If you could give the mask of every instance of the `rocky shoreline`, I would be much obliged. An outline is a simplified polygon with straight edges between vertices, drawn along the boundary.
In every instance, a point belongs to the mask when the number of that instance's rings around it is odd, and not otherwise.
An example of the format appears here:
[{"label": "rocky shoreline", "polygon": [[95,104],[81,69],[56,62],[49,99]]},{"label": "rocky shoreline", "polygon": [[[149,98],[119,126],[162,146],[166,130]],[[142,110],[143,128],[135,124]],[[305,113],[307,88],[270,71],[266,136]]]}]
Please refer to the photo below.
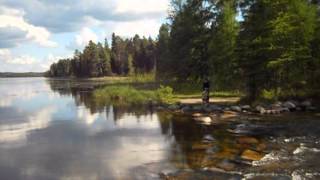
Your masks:
[{"label": "rocky shoreline", "polygon": [[299,111],[308,112],[312,112],[317,111],[317,107],[309,100],[299,102],[299,101],[290,100],[282,102],[280,101],[270,104],[259,104],[254,106],[248,105],[219,105],[215,104],[201,105],[179,104],[167,105],[157,106],[157,110],[165,110],[177,113],[193,113],[191,114],[198,113],[231,113],[229,112],[238,113],[263,114],[277,114],[293,112]]}]

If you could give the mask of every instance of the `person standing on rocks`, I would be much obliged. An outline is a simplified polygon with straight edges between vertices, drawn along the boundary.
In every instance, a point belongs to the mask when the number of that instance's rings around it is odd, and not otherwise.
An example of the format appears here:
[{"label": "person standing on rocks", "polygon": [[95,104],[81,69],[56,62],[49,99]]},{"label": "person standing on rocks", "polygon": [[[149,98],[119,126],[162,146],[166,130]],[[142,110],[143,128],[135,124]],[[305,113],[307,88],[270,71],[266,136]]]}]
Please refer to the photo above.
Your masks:
[{"label": "person standing on rocks", "polygon": [[209,103],[210,87],[210,82],[208,77],[206,77],[203,82],[203,87],[202,91],[203,89],[202,96],[202,100],[204,105],[208,105]]}]

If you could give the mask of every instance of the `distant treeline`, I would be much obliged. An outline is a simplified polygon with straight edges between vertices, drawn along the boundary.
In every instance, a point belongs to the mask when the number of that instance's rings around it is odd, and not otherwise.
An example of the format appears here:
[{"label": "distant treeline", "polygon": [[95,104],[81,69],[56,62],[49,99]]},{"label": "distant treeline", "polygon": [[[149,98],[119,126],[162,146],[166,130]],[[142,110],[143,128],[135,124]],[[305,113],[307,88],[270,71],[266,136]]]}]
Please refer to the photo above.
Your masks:
[{"label": "distant treeline", "polygon": [[21,73],[5,72],[0,72],[0,77],[44,77],[44,73],[38,72],[40,73],[34,72],[25,72]]},{"label": "distant treeline", "polygon": [[108,49],[107,42],[104,46],[90,42],[83,52],[76,51],[74,58],[68,60],[64,60],[52,65],[48,75],[53,76],[65,76],[92,77],[108,75],[128,75],[136,73],[147,73],[155,70],[157,78],[162,79],[191,80],[200,80],[206,77],[210,77],[214,87],[223,90],[228,89],[246,91],[249,98],[253,100],[262,95],[274,96],[303,94],[320,88],[318,81],[320,77],[320,5],[318,0],[216,0],[209,1],[204,0],[171,0],[171,6],[168,17],[168,23],[161,26],[157,40],[135,37],[131,39],[123,39],[113,34],[112,41],[112,47]]},{"label": "distant treeline", "polygon": [[135,73],[149,73],[154,70],[155,66],[156,48],[156,43],[151,39],[141,38],[137,35],[131,39],[124,39],[114,34],[112,36],[112,44],[110,49],[107,40],[105,40],[104,45],[90,41],[88,45],[84,48],[83,52],[76,50],[72,59],[62,59],[51,65],[50,70],[46,74],[47,76],[54,77],[96,77],[116,75],[124,76],[131,75]]}]

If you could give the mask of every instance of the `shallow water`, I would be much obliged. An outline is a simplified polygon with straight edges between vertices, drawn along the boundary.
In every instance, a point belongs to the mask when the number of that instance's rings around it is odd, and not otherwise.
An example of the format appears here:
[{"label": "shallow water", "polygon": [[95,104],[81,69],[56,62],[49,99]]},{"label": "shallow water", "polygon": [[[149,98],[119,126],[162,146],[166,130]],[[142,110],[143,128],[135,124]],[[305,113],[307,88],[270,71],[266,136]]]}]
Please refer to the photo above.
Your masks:
[{"label": "shallow water", "polygon": [[191,117],[155,111],[152,107],[115,107],[111,105],[103,106],[96,104],[92,98],[92,89],[102,86],[99,82],[58,80],[50,80],[43,78],[21,78],[7,79],[0,79],[0,179],[153,179],[166,178],[189,179],[320,179],[320,117],[315,114],[298,113],[287,115],[262,117],[258,116],[243,116],[231,119],[218,119],[213,123],[198,121]]}]

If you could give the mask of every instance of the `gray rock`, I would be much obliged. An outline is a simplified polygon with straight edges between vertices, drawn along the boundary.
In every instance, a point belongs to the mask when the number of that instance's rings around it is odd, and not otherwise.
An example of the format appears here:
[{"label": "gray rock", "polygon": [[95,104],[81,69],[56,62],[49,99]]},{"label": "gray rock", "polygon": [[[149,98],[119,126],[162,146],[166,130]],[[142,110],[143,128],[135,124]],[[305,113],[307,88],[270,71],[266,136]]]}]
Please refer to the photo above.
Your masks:
[{"label": "gray rock", "polygon": [[308,107],[305,109],[308,111],[316,111],[318,109],[316,107],[312,106]]},{"label": "gray rock", "polygon": [[205,112],[212,112],[212,108],[211,110],[210,106],[204,106],[203,109]]},{"label": "gray rock", "polygon": [[290,112],[289,108],[280,108],[280,112]]},{"label": "gray rock", "polygon": [[191,112],[193,110],[192,107],[191,107],[187,105],[181,108],[182,113],[183,112]]},{"label": "gray rock", "polygon": [[255,110],[261,114],[266,114],[267,112],[267,111],[263,106],[259,105],[257,106],[256,106]]},{"label": "gray rock", "polygon": [[224,111],[228,111],[232,110],[228,107],[224,108]]},{"label": "gray rock", "polygon": [[306,107],[311,107],[312,105],[313,104],[309,101],[307,100],[303,102],[300,104],[302,107],[308,108]]},{"label": "gray rock", "polygon": [[229,108],[233,111],[237,112],[241,112],[242,111],[241,107],[237,106],[232,106]]},{"label": "gray rock", "polygon": [[180,107],[177,105],[169,105],[168,108],[170,110],[175,111],[173,110],[178,110]]},{"label": "gray rock", "polygon": [[222,111],[222,108],[220,106],[216,105],[211,105],[209,106],[212,111]]},{"label": "gray rock", "polygon": [[278,109],[281,108],[283,104],[279,101],[274,103],[270,106],[274,109]]},{"label": "gray rock", "polygon": [[241,109],[244,110],[248,111],[252,108],[251,107],[250,105],[245,105],[241,106]]},{"label": "gray rock", "polygon": [[159,106],[155,108],[160,111],[164,110],[166,109],[162,106]]},{"label": "gray rock", "polygon": [[203,107],[199,105],[195,105],[194,107],[193,105],[193,109],[196,111],[200,111],[204,108]]},{"label": "gray rock", "polygon": [[288,110],[292,110],[296,109],[296,105],[291,101],[288,101],[284,103],[283,106],[284,107],[290,109]]}]

